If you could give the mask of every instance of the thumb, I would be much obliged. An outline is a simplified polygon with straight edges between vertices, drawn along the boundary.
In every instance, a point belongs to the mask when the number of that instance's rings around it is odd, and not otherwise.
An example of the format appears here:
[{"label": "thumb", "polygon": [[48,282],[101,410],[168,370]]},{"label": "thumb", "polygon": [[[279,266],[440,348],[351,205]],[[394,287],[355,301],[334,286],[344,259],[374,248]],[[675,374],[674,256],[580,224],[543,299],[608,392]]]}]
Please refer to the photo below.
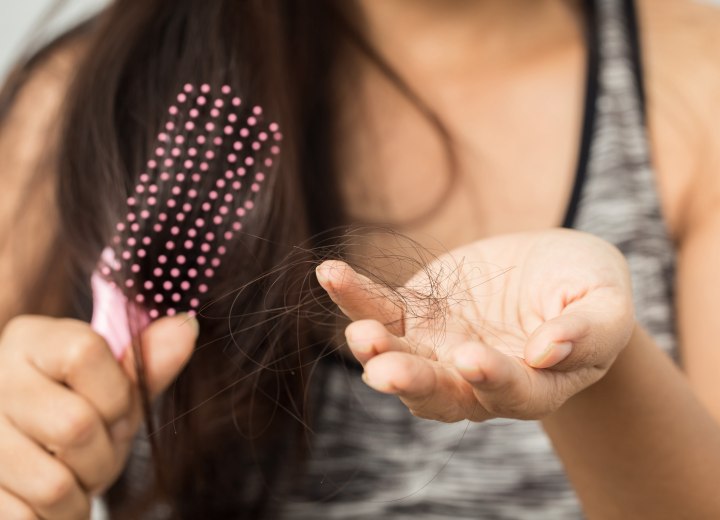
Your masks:
[{"label": "thumb", "polygon": [[534,368],[554,368],[565,371],[574,370],[581,367],[594,366],[600,368],[609,366],[628,341],[634,325],[634,315],[631,300],[613,288],[598,289],[566,307],[561,314],[543,323],[531,335],[525,349],[525,361]]},{"label": "thumb", "polygon": [[[591,329],[589,320],[585,317],[576,313],[563,314],[543,323],[532,334],[525,348],[524,358],[527,364],[534,368],[547,368],[555,366],[567,359],[562,368],[573,368],[581,363],[579,358],[584,357],[578,348],[587,337]],[[575,365],[571,367],[564,366],[570,364]]]},{"label": "thumb", "polygon": [[[142,332],[141,339],[143,362],[148,388],[151,398],[155,397],[167,388],[185,366],[192,355],[199,332],[199,325],[197,319],[187,314],[180,314],[173,317],[164,317],[153,322]],[[122,360],[123,367],[128,375],[133,381],[137,381],[136,364],[134,349],[128,349]]]}]

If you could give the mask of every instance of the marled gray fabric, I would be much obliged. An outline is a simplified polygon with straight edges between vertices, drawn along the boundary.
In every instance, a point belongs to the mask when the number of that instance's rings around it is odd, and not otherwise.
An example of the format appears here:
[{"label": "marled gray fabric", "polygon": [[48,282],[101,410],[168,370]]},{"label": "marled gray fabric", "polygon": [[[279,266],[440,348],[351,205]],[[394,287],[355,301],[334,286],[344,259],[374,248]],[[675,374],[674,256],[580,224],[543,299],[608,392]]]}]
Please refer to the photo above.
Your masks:
[{"label": "marled gray fabric", "polygon": [[[523,518],[555,520],[583,518],[580,505],[549,442],[538,423],[499,419],[481,424],[443,424],[414,418],[396,398],[376,393],[361,382],[360,373],[339,365],[328,366],[323,407],[315,432],[312,458],[302,485],[285,506],[283,517],[289,520],[354,519],[516,519]],[[632,272],[637,317],[663,348],[674,354],[675,346],[671,287],[674,268],[673,248],[663,223],[650,163],[640,101],[635,80],[622,0],[597,0],[596,5],[600,44],[599,91],[596,100],[596,118],[586,177],[573,227],[599,236],[618,246],[628,259]]]}]

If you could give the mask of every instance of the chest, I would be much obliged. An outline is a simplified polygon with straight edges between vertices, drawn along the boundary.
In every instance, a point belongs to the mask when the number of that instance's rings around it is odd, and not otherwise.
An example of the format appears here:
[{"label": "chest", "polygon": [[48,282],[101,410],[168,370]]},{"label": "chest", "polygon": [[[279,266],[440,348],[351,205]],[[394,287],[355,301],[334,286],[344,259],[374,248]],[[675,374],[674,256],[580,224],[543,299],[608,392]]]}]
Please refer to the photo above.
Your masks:
[{"label": "chest", "polygon": [[[583,49],[577,47],[551,59],[488,77],[482,76],[422,84],[416,92],[422,101],[414,100],[380,75],[368,73],[362,84],[362,95],[355,98],[338,123],[339,146],[336,153],[342,195],[350,218],[356,222],[387,225],[417,241],[422,246],[446,250],[491,235],[546,228],[563,224],[580,166],[580,147],[589,112],[586,86]],[[679,206],[682,158],[669,143],[657,157],[653,156],[659,194],[665,218],[672,231],[681,217]],[[392,238],[385,239],[380,234],[357,246],[359,252],[370,247],[389,248]],[[668,174],[670,162],[675,175]]]},{"label": "chest", "polygon": [[479,69],[439,80],[417,74],[408,83],[412,89],[411,96],[374,69],[366,70],[360,83],[346,98],[338,125],[339,144],[335,158],[340,177],[341,192],[348,214],[353,221],[389,225],[425,245],[427,241],[437,241],[450,248],[494,234],[551,227],[562,224],[576,176],[585,105],[584,52],[579,46],[544,61],[527,63],[485,74]]}]

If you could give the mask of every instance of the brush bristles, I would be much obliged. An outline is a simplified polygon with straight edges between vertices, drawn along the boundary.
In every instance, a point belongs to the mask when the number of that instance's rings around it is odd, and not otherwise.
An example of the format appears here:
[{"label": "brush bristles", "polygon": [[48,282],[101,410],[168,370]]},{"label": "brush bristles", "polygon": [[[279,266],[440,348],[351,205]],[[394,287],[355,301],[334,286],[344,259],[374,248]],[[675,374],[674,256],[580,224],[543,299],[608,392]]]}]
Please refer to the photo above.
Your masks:
[{"label": "brush bristles", "polygon": [[203,297],[210,291],[211,283],[231,245],[243,228],[243,218],[255,207],[254,199],[276,162],[282,138],[277,122],[265,123],[262,108],[258,106],[247,107],[229,86],[222,86],[216,96],[208,84],[196,87],[187,83],[168,111],[169,117],[157,138],[153,156],[147,163],[147,169],[139,174],[134,191],[127,199],[127,214],[117,225],[115,235],[99,266],[100,272],[131,300],[142,306],[152,318],[184,312],[194,313],[203,306]]}]

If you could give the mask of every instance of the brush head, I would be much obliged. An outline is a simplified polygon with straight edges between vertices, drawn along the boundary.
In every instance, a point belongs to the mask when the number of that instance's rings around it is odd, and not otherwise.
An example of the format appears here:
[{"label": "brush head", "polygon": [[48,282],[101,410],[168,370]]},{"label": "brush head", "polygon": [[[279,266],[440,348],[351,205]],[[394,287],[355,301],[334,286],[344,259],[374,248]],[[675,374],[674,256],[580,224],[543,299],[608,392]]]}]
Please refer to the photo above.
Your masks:
[{"label": "brush head", "polygon": [[167,120],[154,145],[154,153],[138,176],[132,192],[127,198],[125,216],[117,222],[111,242],[104,250],[92,279],[94,309],[92,323],[95,330],[105,337],[118,358],[130,343],[132,330],[140,331],[153,319],[182,312],[194,314],[201,309],[211,291],[212,281],[242,230],[244,218],[254,209],[256,196],[276,163],[282,137],[277,123],[266,121],[261,106],[247,106],[227,85],[215,90],[205,83],[199,87],[187,83],[177,96],[174,104],[169,107]]}]

